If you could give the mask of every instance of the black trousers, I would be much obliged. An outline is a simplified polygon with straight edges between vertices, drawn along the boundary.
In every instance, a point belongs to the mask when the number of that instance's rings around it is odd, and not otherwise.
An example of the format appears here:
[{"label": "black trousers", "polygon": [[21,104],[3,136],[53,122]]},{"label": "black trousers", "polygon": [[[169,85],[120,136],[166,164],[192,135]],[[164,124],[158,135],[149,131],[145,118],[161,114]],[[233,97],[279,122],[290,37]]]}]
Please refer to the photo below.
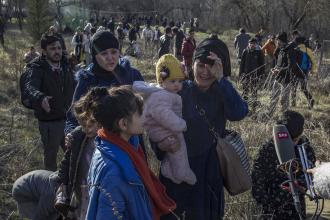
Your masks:
[{"label": "black trousers", "polygon": [[61,120],[57,121],[39,121],[39,131],[40,133],[44,151],[44,165],[46,170],[55,171],[57,170],[57,155],[59,148],[59,146],[64,146],[64,126],[65,122],[64,120]]}]

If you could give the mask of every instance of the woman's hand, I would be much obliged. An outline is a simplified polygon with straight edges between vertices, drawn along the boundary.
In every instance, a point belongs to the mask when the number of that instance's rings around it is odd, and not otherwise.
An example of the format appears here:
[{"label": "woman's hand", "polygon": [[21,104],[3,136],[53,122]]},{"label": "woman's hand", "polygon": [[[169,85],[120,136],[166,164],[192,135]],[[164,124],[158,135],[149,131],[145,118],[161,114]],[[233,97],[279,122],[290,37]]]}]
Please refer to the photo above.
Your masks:
[{"label": "woman's hand", "polygon": [[206,67],[215,78],[219,81],[223,76],[223,67],[222,60],[214,53],[210,51],[210,55],[207,58],[214,61],[214,64],[212,65],[206,64]]}]

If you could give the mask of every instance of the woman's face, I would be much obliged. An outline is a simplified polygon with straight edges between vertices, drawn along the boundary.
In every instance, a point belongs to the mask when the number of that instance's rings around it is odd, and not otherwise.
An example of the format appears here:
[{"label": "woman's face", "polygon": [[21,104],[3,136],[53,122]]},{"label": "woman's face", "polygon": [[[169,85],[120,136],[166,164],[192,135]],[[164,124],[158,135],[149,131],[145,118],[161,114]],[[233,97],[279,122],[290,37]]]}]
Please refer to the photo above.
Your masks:
[{"label": "woman's face", "polygon": [[194,63],[193,69],[194,75],[194,80],[197,85],[200,89],[205,91],[206,90],[209,88],[216,79],[211,73],[209,69],[205,66],[207,65],[203,63],[198,59],[196,59]]},{"label": "woman's face", "polygon": [[116,67],[118,63],[120,54],[118,49],[110,48],[103,51],[102,51],[95,56],[95,58],[100,67],[107,71],[113,71]]}]

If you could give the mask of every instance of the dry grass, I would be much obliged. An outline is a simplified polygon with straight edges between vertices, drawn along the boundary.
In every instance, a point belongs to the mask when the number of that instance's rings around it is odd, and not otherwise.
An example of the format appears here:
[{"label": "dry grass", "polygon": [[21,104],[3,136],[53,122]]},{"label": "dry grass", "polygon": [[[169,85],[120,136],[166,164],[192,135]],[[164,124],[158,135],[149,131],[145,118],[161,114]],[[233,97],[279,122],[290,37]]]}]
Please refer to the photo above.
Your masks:
[{"label": "dry grass", "polygon": [[[29,43],[26,39],[25,35],[15,30],[10,30],[7,35],[8,49],[5,51],[0,48],[0,63],[1,67],[0,74],[0,187],[0,219],[17,219],[16,209],[13,201],[10,195],[11,185],[18,177],[27,172],[42,167],[42,156],[38,131],[37,127],[37,123],[32,113],[21,106],[18,99],[19,91],[17,86],[18,78],[23,66],[22,58],[24,51],[27,50]],[[330,139],[329,135],[330,129],[330,101],[329,96],[330,82],[329,78],[321,80],[312,77],[310,85],[314,96],[317,102],[314,110],[308,110],[305,99],[299,91],[298,94],[298,107],[294,108],[306,117],[306,126],[305,133],[309,138],[315,149],[318,158],[326,161],[330,161]],[[252,162],[255,155],[259,148],[270,136],[273,122],[271,121],[260,123],[250,117],[248,117],[242,121],[233,123],[227,123],[229,127],[239,132],[246,143],[247,149]],[[243,195],[235,197],[226,196],[226,210],[225,219],[254,219],[261,213],[251,197],[249,191]],[[147,81],[155,81],[155,65],[156,60],[152,58],[146,58],[139,60],[130,57],[133,66],[140,70]],[[149,163],[156,174],[159,170],[159,163],[152,152],[151,148],[147,148]],[[220,38],[228,43],[231,53],[234,58],[233,45],[233,31],[226,31]],[[263,108],[269,103],[269,91],[263,91],[261,94],[261,108]],[[233,57],[232,62],[233,74],[236,75],[238,67]],[[207,36],[209,34],[201,33],[197,33],[198,40]],[[327,204],[326,215],[330,220],[329,204]],[[234,75],[233,79],[235,86],[239,88],[237,84]],[[310,214],[313,210],[312,206],[308,206]],[[71,41],[71,37],[67,37],[67,42]]]}]

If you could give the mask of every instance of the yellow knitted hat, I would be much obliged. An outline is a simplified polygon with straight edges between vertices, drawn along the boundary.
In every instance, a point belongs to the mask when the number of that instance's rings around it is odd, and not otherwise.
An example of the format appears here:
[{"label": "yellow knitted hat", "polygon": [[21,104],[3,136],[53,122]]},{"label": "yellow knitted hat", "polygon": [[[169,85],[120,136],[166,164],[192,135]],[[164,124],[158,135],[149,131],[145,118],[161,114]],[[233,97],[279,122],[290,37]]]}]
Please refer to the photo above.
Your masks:
[{"label": "yellow knitted hat", "polygon": [[157,83],[161,83],[165,80],[168,79],[172,80],[173,79],[185,79],[185,76],[181,67],[181,63],[180,62],[176,57],[171,54],[166,54],[162,56],[161,56],[158,61],[156,65],[156,75]]}]

